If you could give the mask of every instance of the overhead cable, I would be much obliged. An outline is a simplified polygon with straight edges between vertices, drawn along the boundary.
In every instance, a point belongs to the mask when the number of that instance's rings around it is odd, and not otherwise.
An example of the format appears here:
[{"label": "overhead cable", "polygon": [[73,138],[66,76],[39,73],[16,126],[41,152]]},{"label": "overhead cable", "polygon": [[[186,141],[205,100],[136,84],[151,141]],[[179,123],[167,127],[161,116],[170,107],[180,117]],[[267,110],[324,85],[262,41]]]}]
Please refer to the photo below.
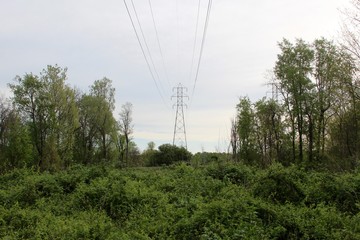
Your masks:
[{"label": "overhead cable", "polygon": [[159,94],[163,101],[166,106],[168,106],[165,101],[163,96],[157,83],[156,79],[152,70],[148,59],[145,53],[144,48],[142,44],[138,33],[135,26],[133,19],[129,10],[129,8],[126,2],[126,0],[123,0],[124,3],[129,17],[135,33],[137,39],[139,44],[145,60],[149,70],[152,78],[154,82]]},{"label": "overhead cable", "polygon": [[192,53],[192,57],[190,69],[189,78],[191,80],[194,64],[195,56],[195,52],[197,41],[198,30],[199,20],[200,10],[201,0],[199,0],[198,3],[197,16],[196,20],[196,24],[194,38],[193,49]]},{"label": "overhead cable", "polygon": [[160,87],[163,92],[165,92],[161,83],[159,75],[157,70],[156,69],[151,53],[146,40],[145,35],[142,28],[138,15],[136,9],[135,5],[133,0],[131,0],[132,5],[135,15],[143,40],[149,56],[150,61],[154,70],[156,76],[159,82]]},{"label": "overhead cable", "polygon": [[196,73],[195,77],[194,84],[192,92],[192,97],[193,99],[194,92],[195,90],[198,77],[199,71],[200,66],[203,52],[204,45],[206,37],[207,30],[209,22],[210,15],[212,3],[212,0],[209,0],[208,4],[206,17],[203,34],[201,44],[200,53],[198,61]]},{"label": "overhead cable", "polygon": [[171,87],[168,75],[167,70],[165,63],[165,58],[164,58],[160,42],[157,28],[152,6],[151,1],[152,0],[148,0],[151,13],[153,23],[156,35],[157,42],[160,53],[162,59],[162,63],[164,70],[167,82],[168,82],[169,87]]}]

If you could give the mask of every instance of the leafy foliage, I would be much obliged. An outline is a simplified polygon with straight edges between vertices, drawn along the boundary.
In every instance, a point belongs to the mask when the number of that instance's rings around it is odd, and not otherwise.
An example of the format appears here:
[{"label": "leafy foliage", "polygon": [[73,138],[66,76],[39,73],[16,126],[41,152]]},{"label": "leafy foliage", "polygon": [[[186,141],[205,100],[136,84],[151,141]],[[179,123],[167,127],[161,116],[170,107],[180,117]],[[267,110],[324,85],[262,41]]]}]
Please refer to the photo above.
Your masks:
[{"label": "leafy foliage", "polygon": [[170,165],[171,164],[182,161],[186,162],[190,161],[192,154],[183,147],[179,147],[174,145],[168,144],[164,144],[158,147],[158,151],[155,151],[151,156],[149,165],[152,166]]},{"label": "leafy foliage", "polygon": [[272,99],[265,98],[252,103],[248,97],[241,97],[237,106],[237,118],[232,127],[231,138],[231,143],[233,158],[244,163],[266,167],[275,162],[280,162],[285,165],[298,164],[310,169],[319,168],[325,168],[335,171],[354,170],[359,163],[360,136],[359,99],[359,84],[356,65],[351,55],[342,48],[325,39],[321,38],[309,43],[299,39],[293,43],[285,39],[279,43],[280,53],[275,64],[271,81],[273,94]]},{"label": "leafy foliage", "polygon": [[277,164],[265,170],[258,169],[240,164],[213,163],[194,168],[185,164],[174,165],[161,168],[144,168],[120,170],[99,165],[86,167],[77,164],[65,171],[54,173],[41,173],[27,169],[17,169],[0,176],[0,237],[12,239],[130,239],[358,239],[360,235],[359,201],[360,177],[359,173],[336,175],[324,172],[307,172],[296,167],[285,168]]},{"label": "leafy foliage", "polygon": [[270,167],[264,176],[260,177],[260,178],[254,187],[254,195],[273,202],[282,204],[287,203],[292,203],[296,204],[301,202],[305,197],[303,192],[299,185],[295,181],[294,177],[288,169],[284,169],[281,165],[277,164]]}]

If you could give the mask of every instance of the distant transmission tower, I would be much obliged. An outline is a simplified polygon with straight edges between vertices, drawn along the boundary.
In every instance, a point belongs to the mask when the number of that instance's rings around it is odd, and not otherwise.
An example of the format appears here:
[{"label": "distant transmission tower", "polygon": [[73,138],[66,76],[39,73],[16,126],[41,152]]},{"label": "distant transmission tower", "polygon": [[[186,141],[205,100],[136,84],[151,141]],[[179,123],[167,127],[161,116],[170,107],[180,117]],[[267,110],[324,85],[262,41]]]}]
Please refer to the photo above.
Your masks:
[{"label": "distant transmission tower", "polygon": [[187,92],[187,88],[183,86],[180,82],[178,86],[173,88],[174,93],[176,90],[176,95],[175,95],[170,98],[176,98],[176,103],[172,106],[175,107],[176,105],[176,113],[174,130],[173,141],[173,145],[178,145],[176,146],[185,147],[187,150],[187,144],[186,133],[185,124],[184,109],[183,111],[184,106],[187,107],[187,105],[183,103],[184,98],[190,99],[187,95],[184,95],[184,92]]},{"label": "distant transmission tower", "polygon": [[271,86],[271,90],[270,92],[268,91],[266,92],[266,96],[269,93],[271,93],[271,99],[277,102],[278,102],[279,96],[279,88],[277,83],[274,80],[271,82],[267,84]]},{"label": "distant transmission tower", "polygon": [[276,100],[274,101],[278,102],[278,99],[279,95],[278,97],[279,93],[279,90],[277,84],[276,85],[275,81],[271,83],[272,87],[272,100]]}]

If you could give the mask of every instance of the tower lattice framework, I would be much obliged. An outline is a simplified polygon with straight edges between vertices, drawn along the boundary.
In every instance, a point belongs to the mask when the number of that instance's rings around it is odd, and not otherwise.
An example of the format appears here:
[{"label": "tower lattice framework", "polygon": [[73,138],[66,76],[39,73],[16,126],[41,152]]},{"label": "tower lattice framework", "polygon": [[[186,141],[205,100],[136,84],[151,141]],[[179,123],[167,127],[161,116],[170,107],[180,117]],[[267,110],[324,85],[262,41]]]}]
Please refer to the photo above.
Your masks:
[{"label": "tower lattice framework", "polygon": [[177,93],[171,97],[173,98],[171,99],[176,98],[176,103],[172,107],[176,107],[176,111],[175,122],[173,140],[173,145],[178,145],[176,146],[185,147],[187,150],[187,142],[186,133],[185,122],[184,107],[188,107],[184,103],[184,99],[189,99],[189,97],[184,93],[188,92],[186,87],[184,87],[180,82],[178,86],[173,88],[173,92]]}]

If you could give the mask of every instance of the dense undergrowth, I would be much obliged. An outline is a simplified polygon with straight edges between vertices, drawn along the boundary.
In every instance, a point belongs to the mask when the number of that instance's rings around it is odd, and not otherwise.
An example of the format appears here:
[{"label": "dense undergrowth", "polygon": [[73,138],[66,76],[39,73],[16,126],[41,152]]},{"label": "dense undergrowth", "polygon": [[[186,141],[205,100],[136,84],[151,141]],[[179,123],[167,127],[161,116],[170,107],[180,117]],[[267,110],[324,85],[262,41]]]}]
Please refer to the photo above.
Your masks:
[{"label": "dense undergrowth", "polygon": [[75,166],[65,171],[53,173],[40,173],[25,169],[18,169],[0,176],[0,238],[5,239],[360,239],[360,173],[337,174],[322,172],[309,172],[293,167],[286,168],[276,164],[265,170],[261,170],[242,165],[216,163],[208,166],[194,167],[183,164],[168,167],[158,168],[119,169],[100,166]]}]

